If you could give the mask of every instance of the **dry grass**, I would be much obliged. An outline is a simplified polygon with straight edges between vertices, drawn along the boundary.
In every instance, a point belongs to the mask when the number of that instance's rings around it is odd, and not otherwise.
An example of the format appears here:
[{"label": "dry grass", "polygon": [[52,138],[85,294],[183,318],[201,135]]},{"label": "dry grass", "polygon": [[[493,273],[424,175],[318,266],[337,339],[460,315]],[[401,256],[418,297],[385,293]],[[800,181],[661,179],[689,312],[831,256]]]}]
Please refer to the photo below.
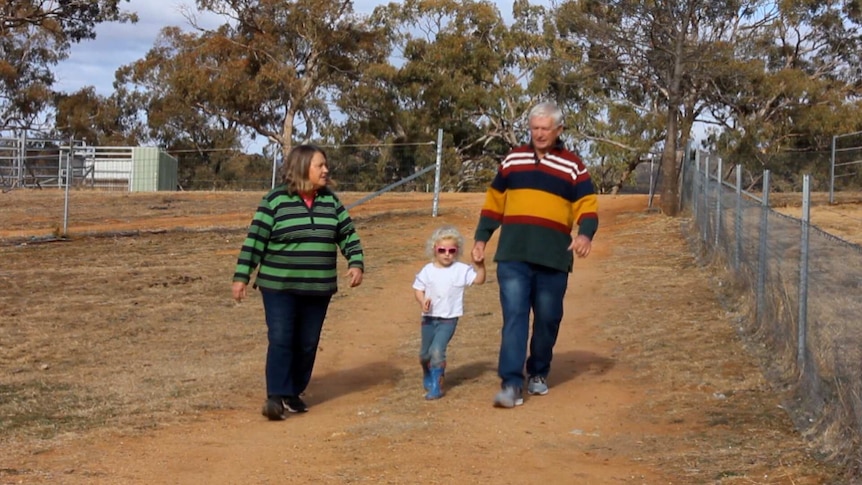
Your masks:
[{"label": "dry grass", "polygon": [[[138,436],[175,423],[192,421],[213,410],[233,410],[256,398],[261,386],[260,359],[266,345],[257,305],[236,306],[228,299],[228,282],[245,227],[260,194],[111,195],[104,201],[95,194],[78,194],[77,227],[103,227],[112,220],[160,230],[123,236],[125,230],[109,230],[111,237],[82,235],[65,242],[27,244],[27,231],[44,228],[44,222],[24,223],[18,206],[48,208],[57,198],[37,195],[31,204],[23,191],[14,200],[0,198],[0,225],[20,232],[0,246],[0,307],[0,366],[5,370],[0,389],[0,446],[11,456],[34,456],[101,433]],[[622,433],[596,434],[584,446],[532,436],[534,449],[572,456],[617,455],[675,483],[768,484],[816,484],[838,480],[841,472],[814,461],[781,406],[783,397],[761,375],[756,352],[748,354],[737,332],[738,316],[723,308],[716,294],[719,278],[697,262],[683,238],[679,221],[651,213],[624,213],[604,227],[609,255],[601,256],[589,318],[614,350],[596,356],[584,350],[561,356],[559,365],[577,382],[599,384],[611,378],[632,391]],[[463,415],[455,410],[475,407],[477,395],[497,386],[495,374],[499,309],[495,284],[491,282],[471,293],[470,309],[450,351],[455,365],[447,375],[448,386],[458,389],[447,397],[448,414],[434,415],[416,394],[415,367],[418,332],[405,333],[391,350],[363,349],[382,354],[374,375],[384,375],[387,391],[332,443],[318,443],[342,453],[331,456],[315,455],[318,463],[340,455],[360,458],[320,472],[324,482],[339,483],[392,475],[392,450],[397,448],[402,469],[427,462],[429,450],[422,439],[445,438],[454,455],[449,472],[454,481],[462,469],[492,477],[503,451],[495,449],[500,418]],[[437,222],[399,196],[380,202],[382,215],[370,207],[354,211],[370,264],[366,283],[354,292],[337,294],[329,319],[336,322],[381,314],[386,305],[405,305],[403,296],[387,296],[384,282],[411,277],[423,260],[419,248]],[[475,217],[475,195],[469,204],[448,206],[445,219],[467,230]],[[366,369],[360,366],[332,378],[330,382],[370,388]],[[353,325],[327,325],[322,346],[351,341]],[[0,464],[0,479],[34,479],[37,484],[41,472]],[[176,227],[150,226],[141,221],[158,214],[160,222],[176,213]],[[209,231],[190,231],[187,217],[197,218]],[[466,425],[472,420],[482,423],[482,430]],[[379,331],[392,333],[386,320]],[[520,447],[510,456],[523,456]]]},{"label": "dry grass", "polygon": [[[862,244],[862,192],[835,192],[835,205],[830,205],[828,193],[812,193],[810,204],[810,220],[811,224],[828,233],[855,244]],[[802,195],[797,193],[783,193],[770,195],[770,205],[778,212],[797,218],[802,218]]]},{"label": "dry grass", "polygon": [[720,278],[699,266],[683,239],[661,236],[680,232],[679,221],[640,215],[627,217],[630,230],[622,232],[616,244],[626,252],[618,251],[607,269],[611,276],[602,286],[620,289],[620,305],[606,313],[603,328],[620,346],[619,358],[636,369],[636,378],[649,383],[654,392],[643,406],[634,411],[640,418],[679,430],[678,438],[670,442],[662,435],[644,437],[652,445],[651,458],[688,483],[789,483],[794,476],[798,483],[816,483],[826,475],[809,482],[799,473],[800,467],[811,466],[805,445],[792,435],[792,425],[781,407],[781,396],[775,394],[759,370],[757,356],[740,352],[745,346],[736,332],[734,322],[740,316],[728,313],[714,293]]}]

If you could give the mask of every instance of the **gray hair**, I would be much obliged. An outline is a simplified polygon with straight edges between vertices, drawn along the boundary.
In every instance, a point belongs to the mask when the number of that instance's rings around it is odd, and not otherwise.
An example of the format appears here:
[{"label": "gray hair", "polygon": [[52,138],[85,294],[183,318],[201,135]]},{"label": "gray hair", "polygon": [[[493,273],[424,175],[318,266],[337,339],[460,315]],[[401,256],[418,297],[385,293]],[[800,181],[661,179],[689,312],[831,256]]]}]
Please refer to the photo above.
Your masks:
[{"label": "gray hair", "polygon": [[555,128],[563,125],[563,114],[560,108],[554,102],[543,102],[536,105],[529,111],[528,120],[529,120],[535,117],[547,117],[552,118]]},{"label": "gray hair", "polygon": [[461,256],[464,243],[464,239],[456,227],[452,225],[443,225],[435,230],[426,242],[426,254],[433,260],[435,257],[435,248],[438,242],[442,240],[453,240],[456,242],[458,250],[455,255],[457,260]]}]

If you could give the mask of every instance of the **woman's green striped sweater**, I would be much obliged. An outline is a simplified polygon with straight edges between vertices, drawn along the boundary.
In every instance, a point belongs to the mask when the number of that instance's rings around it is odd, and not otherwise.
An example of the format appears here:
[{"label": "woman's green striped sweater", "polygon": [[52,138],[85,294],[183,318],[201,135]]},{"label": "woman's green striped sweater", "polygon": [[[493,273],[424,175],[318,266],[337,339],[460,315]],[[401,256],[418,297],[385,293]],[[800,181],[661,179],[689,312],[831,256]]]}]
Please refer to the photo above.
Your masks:
[{"label": "woman's green striped sweater", "polygon": [[303,201],[300,195],[288,193],[285,186],[278,186],[264,196],[254,216],[239,255],[233,280],[248,283],[254,270],[258,269],[254,284],[261,289],[315,295],[331,295],[337,291],[337,260],[338,250],[347,259],[348,267],[357,267],[364,270],[364,259],[360,241],[348,212],[333,192],[326,188],[317,191],[310,209]]}]

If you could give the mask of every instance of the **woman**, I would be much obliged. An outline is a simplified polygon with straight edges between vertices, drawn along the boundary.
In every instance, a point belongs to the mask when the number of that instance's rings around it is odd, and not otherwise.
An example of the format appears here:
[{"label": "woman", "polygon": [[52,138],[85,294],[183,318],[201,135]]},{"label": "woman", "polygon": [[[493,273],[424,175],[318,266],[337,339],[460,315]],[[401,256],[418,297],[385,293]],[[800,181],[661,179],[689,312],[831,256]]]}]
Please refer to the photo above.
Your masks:
[{"label": "woman", "polygon": [[307,407],[300,397],[310,380],[323,324],[332,295],[337,291],[337,249],[348,261],[347,277],[351,288],[362,283],[364,267],[363,251],[349,214],[334,193],[327,187],[329,179],[326,155],[321,148],[311,145],[301,145],[293,148],[281,168],[280,184],[264,196],[253,218],[238,258],[232,286],[233,298],[239,303],[246,297],[248,284],[254,269],[258,270],[253,286],[261,291],[267,327],[268,344],[265,369],[267,393],[263,414],[270,420],[285,420],[284,411],[298,413],[307,412]]}]

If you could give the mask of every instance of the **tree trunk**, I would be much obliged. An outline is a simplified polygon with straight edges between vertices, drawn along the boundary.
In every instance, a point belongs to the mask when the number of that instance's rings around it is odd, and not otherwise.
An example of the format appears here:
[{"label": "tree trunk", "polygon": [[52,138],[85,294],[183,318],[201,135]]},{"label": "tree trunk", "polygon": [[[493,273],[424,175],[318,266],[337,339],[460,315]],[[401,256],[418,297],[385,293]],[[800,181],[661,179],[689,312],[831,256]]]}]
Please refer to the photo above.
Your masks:
[{"label": "tree trunk", "polygon": [[673,217],[677,216],[679,207],[677,202],[678,194],[678,172],[677,168],[678,164],[677,149],[677,112],[674,105],[670,103],[668,109],[668,118],[667,129],[664,147],[661,160],[661,168],[662,186],[660,204],[661,210],[665,215]]},{"label": "tree trunk", "polygon": [[292,148],[292,137],[296,112],[294,109],[290,108],[286,112],[284,121],[282,126],[283,126],[281,143],[283,154],[283,159],[286,160],[289,153]]}]

